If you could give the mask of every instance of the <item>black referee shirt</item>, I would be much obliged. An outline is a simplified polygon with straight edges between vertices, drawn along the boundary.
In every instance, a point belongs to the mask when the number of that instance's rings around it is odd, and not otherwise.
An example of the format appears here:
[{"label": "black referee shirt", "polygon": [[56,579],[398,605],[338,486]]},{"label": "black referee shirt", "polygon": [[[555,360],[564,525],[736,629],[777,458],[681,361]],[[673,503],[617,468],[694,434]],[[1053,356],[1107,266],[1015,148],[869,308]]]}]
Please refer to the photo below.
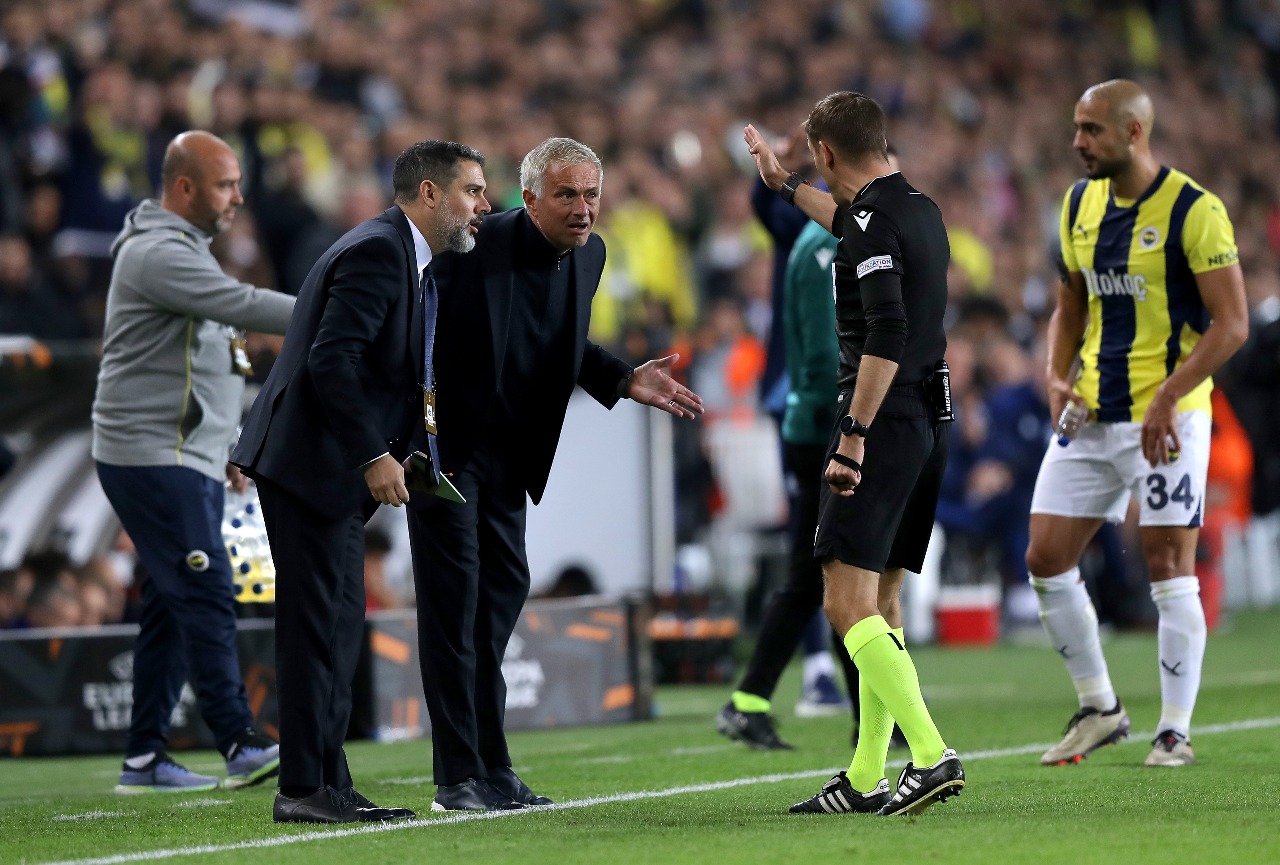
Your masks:
[{"label": "black referee shirt", "polygon": [[[840,358],[838,383],[841,390],[852,390],[864,353],[883,356],[900,364],[894,384],[909,384],[926,380],[947,349],[943,321],[947,298],[947,273],[950,253],[948,237],[938,206],[896,172],[868,183],[847,209],[837,209],[831,232],[841,239],[835,261],[835,299]],[[905,343],[902,332],[905,315]]]}]

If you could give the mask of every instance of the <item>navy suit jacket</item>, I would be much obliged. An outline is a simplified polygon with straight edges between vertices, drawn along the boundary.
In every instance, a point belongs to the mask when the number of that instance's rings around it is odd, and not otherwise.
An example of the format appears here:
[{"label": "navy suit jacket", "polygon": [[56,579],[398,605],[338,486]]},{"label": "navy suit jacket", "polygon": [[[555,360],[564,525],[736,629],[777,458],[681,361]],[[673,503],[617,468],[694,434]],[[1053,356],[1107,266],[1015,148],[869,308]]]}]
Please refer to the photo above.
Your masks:
[{"label": "navy suit jacket", "polygon": [[406,215],[395,206],[346,233],[313,265],[300,291],[281,352],[250,412],[231,459],[251,477],[265,477],[332,519],[376,505],[363,478],[362,466],[386,452],[403,462],[415,427],[422,424],[421,378],[423,347],[420,300],[413,237]]},{"label": "navy suit jacket", "polygon": [[[449,473],[464,469],[481,437],[485,434],[501,383],[501,373],[507,353],[522,350],[509,339],[513,274],[519,231],[538,231],[521,207],[486,218],[479,232],[475,250],[467,254],[443,253],[432,261],[441,298],[434,354],[434,369],[438,385],[439,447],[441,468]],[[544,492],[572,391],[576,384],[609,409],[617,402],[617,385],[632,367],[587,339],[592,303],[605,263],[605,243],[593,233],[586,245],[572,252],[575,290],[565,309],[573,317],[572,344],[553,347],[554,357],[544,366],[546,378],[539,385],[531,416],[521,419],[508,434],[518,458],[526,490],[536,505]]]}]

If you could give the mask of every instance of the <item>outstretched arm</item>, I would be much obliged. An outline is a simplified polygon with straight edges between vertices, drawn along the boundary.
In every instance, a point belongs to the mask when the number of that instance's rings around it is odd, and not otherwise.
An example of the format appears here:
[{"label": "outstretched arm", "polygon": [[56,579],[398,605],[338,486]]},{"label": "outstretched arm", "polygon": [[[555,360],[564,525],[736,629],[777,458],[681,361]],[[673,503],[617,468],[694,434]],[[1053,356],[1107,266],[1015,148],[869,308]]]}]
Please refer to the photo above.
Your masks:
[{"label": "outstretched arm", "polygon": [[626,394],[630,399],[659,409],[679,417],[693,419],[704,411],[701,398],[671,377],[669,370],[679,358],[678,353],[649,361],[635,369],[628,382]]},{"label": "outstretched arm", "polygon": [[[790,174],[781,164],[773,150],[753,124],[744,128],[744,137],[762,179],[767,186],[776,192],[781,189]],[[830,231],[838,205],[830,194],[806,183],[797,188],[794,204],[812,219]]]}]

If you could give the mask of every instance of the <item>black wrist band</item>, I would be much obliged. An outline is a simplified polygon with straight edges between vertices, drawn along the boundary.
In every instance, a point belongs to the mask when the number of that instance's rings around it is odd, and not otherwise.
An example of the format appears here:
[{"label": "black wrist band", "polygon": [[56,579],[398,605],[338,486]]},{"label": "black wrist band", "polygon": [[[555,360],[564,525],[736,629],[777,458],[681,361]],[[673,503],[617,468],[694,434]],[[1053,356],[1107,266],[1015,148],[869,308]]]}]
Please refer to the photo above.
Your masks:
[{"label": "black wrist band", "polygon": [[861,472],[861,464],[855,460],[844,455],[836,451],[832,451],[829,455],[829,459],[845,467],[852,469],[860,474]]},{"label": "black wrist band", "polygon": [[800,186],[808,183],[803,176],[798,173],[793,172],[788,177],[779,191],[781,198],[787,203],[794,206],[796,192]]}]

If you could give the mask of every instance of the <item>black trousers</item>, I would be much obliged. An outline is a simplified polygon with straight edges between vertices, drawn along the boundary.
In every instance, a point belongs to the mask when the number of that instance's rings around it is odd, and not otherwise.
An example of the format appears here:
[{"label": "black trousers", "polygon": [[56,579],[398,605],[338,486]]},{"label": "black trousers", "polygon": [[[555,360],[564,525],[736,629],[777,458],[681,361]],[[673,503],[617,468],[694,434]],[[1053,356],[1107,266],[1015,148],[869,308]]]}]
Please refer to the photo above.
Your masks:
[{"label": "black trousers", "polygon": [[343,749],[352,707],[352,684],[363,639],[365,604],[364,575],[364,523],[375,507],[333,521],[269,480],[258,480],[259,495],[276,570],[276,640],[277,684],[280,721],[280,787],[352,787],[352,781]]},{"label": "black trousers", "polygon": [[[820,496],[828,449],[823,445],[804,445],[784,443],[784,468],[794,481],[789,499],[790,508],[788,526],[791,548],[788,582],[772,594],[764,613],[756,646],[738,690],[769,699],[817,610],[822,609],[823,581],[821,564],[813,555],[814,534],[818,523]],[[858,673],[840,637],[832,630],[833,651],[842,665],[855,719],[858,711]]]},{"label": "black trousers", "polygon": [[430,497],[425,504],[410,503],[409,524],[418,612],[419,651],[424,691],[431,722],[435,782],[439,785],[456,784],[468,778],[488,778],[488,769],[511,766],[504,730],[506,689],[501,667],[506,648],[529,592],[530,579],[525,547],[527,500],[524,485],[510,468],[517,460],[483,445],[475,451],[467,468],[451,479],[467,501],[464,505]]}]

